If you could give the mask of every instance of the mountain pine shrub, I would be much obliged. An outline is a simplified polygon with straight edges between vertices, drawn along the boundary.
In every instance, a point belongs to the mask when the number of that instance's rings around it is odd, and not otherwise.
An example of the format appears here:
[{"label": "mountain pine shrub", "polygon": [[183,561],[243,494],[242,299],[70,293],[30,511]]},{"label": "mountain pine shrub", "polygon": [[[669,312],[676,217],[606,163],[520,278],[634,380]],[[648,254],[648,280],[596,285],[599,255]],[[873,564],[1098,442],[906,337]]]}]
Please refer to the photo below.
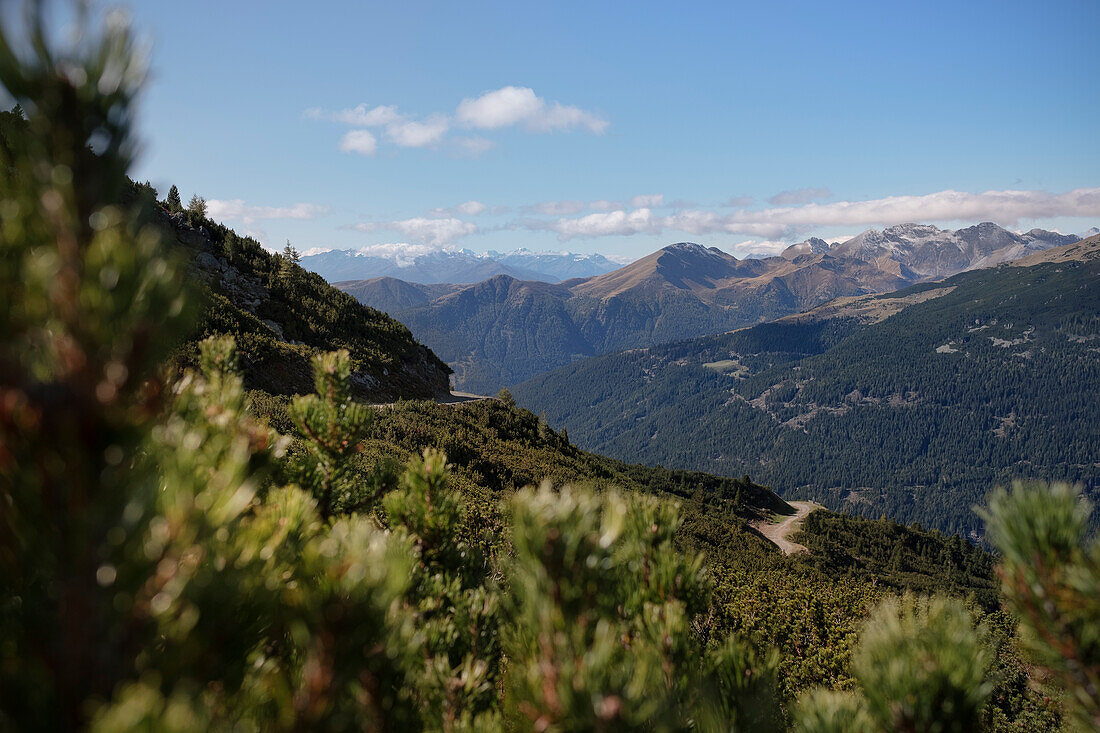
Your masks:
[{"label": "mountain pine shrub", "polygon": [[1019,620],[1021,636],[1026,651],[1060,683],[1056,686],[1066,691],[1065,698],[1070,717],[1084,730],[1100,728],[1100,537],[1088,538],[1087,524],[1091,508],[1071,486],[1018,483],[1011,491],[999,490],[992,495],[988,509],[983,512],[990,538],[1003,557],[998,570],[1009,608]]},{"label": "mountain pine shrub", "polygon": [[[399,475],[367,465],[361,445],[371,412],[351,399],[349,355],[339,351],[314,358],[315,395],[298,398],[288,407],[293,438],[254,418],[232,338],[203,341],[195,368],[170,381],[163,366],[195,320],[182,261],[162,245],[126,175],[133,154],[132,105],[144,75],[130,32],[112,18],[100,36],[58,54],[50,43],[41,6],[32,3],[17,48],[11,28],[0,31],[0,80],[23,109],[5,114],[0,159],[0,287],[9,305],[0,314],[0,730],[196,730],[771,730],[786,724],[776,689],[777,655],[709,631],[713,585],[701,556],[677,549],[678,506],[655,497],[543,487],[504,499],[504,534],[490,543],[450,481],[445,455],[428,449]],[[792,712],[800,730],[964,730],[977,728],[990,687],[991,653],[966,609],[956,601],[908,597],[876,609],[854,657],[858,690],[806,694]],[[1097,726],[1098,544],[1084,545],[1085,510],[1067,488],[1022,487],[995,495],[987,515],[991,536],[1002,552],[1004,591],[1031,652],[1059,682],[1080,726]]]}]

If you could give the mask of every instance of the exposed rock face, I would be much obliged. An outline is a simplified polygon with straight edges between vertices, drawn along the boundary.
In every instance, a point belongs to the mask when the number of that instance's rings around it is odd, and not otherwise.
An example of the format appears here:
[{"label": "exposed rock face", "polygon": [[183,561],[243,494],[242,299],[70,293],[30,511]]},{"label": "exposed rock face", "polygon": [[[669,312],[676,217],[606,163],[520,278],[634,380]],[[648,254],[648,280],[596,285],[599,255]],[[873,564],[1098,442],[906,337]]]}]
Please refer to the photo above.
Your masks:
[{"label": "exposed rock face", "polygon": [[829,249],[831,255],[855,257],[873,263],[886,270],[893,262],[900,266],[899,272],[910,273],[906,279],[911,282],[943,278],[962,271],[990,266],[1022,257],[1034,252],[1079,241],[1076,236],[1034,229],[1022,235],[1011,232],[993,223],[987,222],[954,231],[939,229],[931,225],[904,224],[888,228],[882,231],[870,230]]}]

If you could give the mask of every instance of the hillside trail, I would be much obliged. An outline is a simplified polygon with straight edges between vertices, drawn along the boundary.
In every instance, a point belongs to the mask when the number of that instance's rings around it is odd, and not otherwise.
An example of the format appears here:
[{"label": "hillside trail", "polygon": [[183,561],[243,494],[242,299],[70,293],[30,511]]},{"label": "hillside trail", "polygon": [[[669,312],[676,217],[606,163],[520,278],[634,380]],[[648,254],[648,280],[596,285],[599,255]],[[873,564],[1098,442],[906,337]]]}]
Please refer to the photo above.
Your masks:
[{"label": "hillside trail", "polygon": [[798,531],[804,518],[813,511],[824,508],[820,505],[809,501],[792,501],[787,503],[796,509],[796,513],[785,518],[779,522],[757,521],[751,522],[750,525],[766,538],[778,547],[784,554],[789,555],[808,551],[807,547],[787,540],[788,536]]},{"label": "hillside trail", "polygon": [[[458,405],[472,402],[497,399],[497,397],[456,391],[452,392],[444,396],[437,397],[435,400],[437,404],[446,405]],[[392,402],[388,403],[373,403],[369,406],[376,408],[391,408],[397,403]]]}]

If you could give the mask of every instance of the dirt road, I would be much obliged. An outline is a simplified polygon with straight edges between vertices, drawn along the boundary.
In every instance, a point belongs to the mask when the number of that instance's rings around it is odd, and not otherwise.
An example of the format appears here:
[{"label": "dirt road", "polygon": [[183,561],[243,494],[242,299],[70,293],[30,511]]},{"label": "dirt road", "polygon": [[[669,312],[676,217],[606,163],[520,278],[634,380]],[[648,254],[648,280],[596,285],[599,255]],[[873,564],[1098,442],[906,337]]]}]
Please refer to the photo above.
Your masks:
[{"label": "dirt road", "polygon": [[495,397],[455,391],[453,391],[448,396],[436,399],[439,404],[459,404],[474,401],[479,401],[491,399],[495,399]]},{"label": "dirt road", "polygon": [[[496,399],[496,397],[462,392],[451,392],[450,394],[434,398],[438,404],[449,405],[457,405],[466,403],[485,400]],[[384,409],[393,407],[395,403],[372,403],[370,406],[375,408]]]},{"label": "dirt road", "polygon": [[789,555],[808,551],[806,547],[788,540],[788,536],[798,531],[804,518],[810,513],[823,507],[813,502],[805,501],[790,501],[789,504],[796,509],[796,514],[785,517],[781,522],[768,522],[764,521],[752,522],[751,526],[779,548],[785,554]]}]

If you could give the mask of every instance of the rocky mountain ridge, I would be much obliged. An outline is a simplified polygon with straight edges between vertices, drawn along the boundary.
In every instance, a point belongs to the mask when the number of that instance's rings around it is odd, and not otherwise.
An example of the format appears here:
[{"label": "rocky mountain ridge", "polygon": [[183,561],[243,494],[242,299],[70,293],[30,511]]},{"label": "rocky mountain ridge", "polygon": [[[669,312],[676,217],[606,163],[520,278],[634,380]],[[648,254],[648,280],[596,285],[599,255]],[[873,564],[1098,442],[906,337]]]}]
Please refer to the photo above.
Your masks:
[{"label": "rocky mountain ridge", "polygon": [[395,315],[454,368],[456,386],[485,394],[587,356],[723,332],[813,308],[839,297],[883,293],[977,267],[987,266],[1077,240],[1073,237],[1035,229],[1021,236],[988,222],[952,232],[928,225],[907,224],[867,233],[833,245],[814,237],[773,257],[740,259],[719,249],[688,242],[675,243],[620,268],[594,277],[571,279],[552,285],[501,274],[474,285],[413,284],[388,278],[336,283],[363,303]]}]

